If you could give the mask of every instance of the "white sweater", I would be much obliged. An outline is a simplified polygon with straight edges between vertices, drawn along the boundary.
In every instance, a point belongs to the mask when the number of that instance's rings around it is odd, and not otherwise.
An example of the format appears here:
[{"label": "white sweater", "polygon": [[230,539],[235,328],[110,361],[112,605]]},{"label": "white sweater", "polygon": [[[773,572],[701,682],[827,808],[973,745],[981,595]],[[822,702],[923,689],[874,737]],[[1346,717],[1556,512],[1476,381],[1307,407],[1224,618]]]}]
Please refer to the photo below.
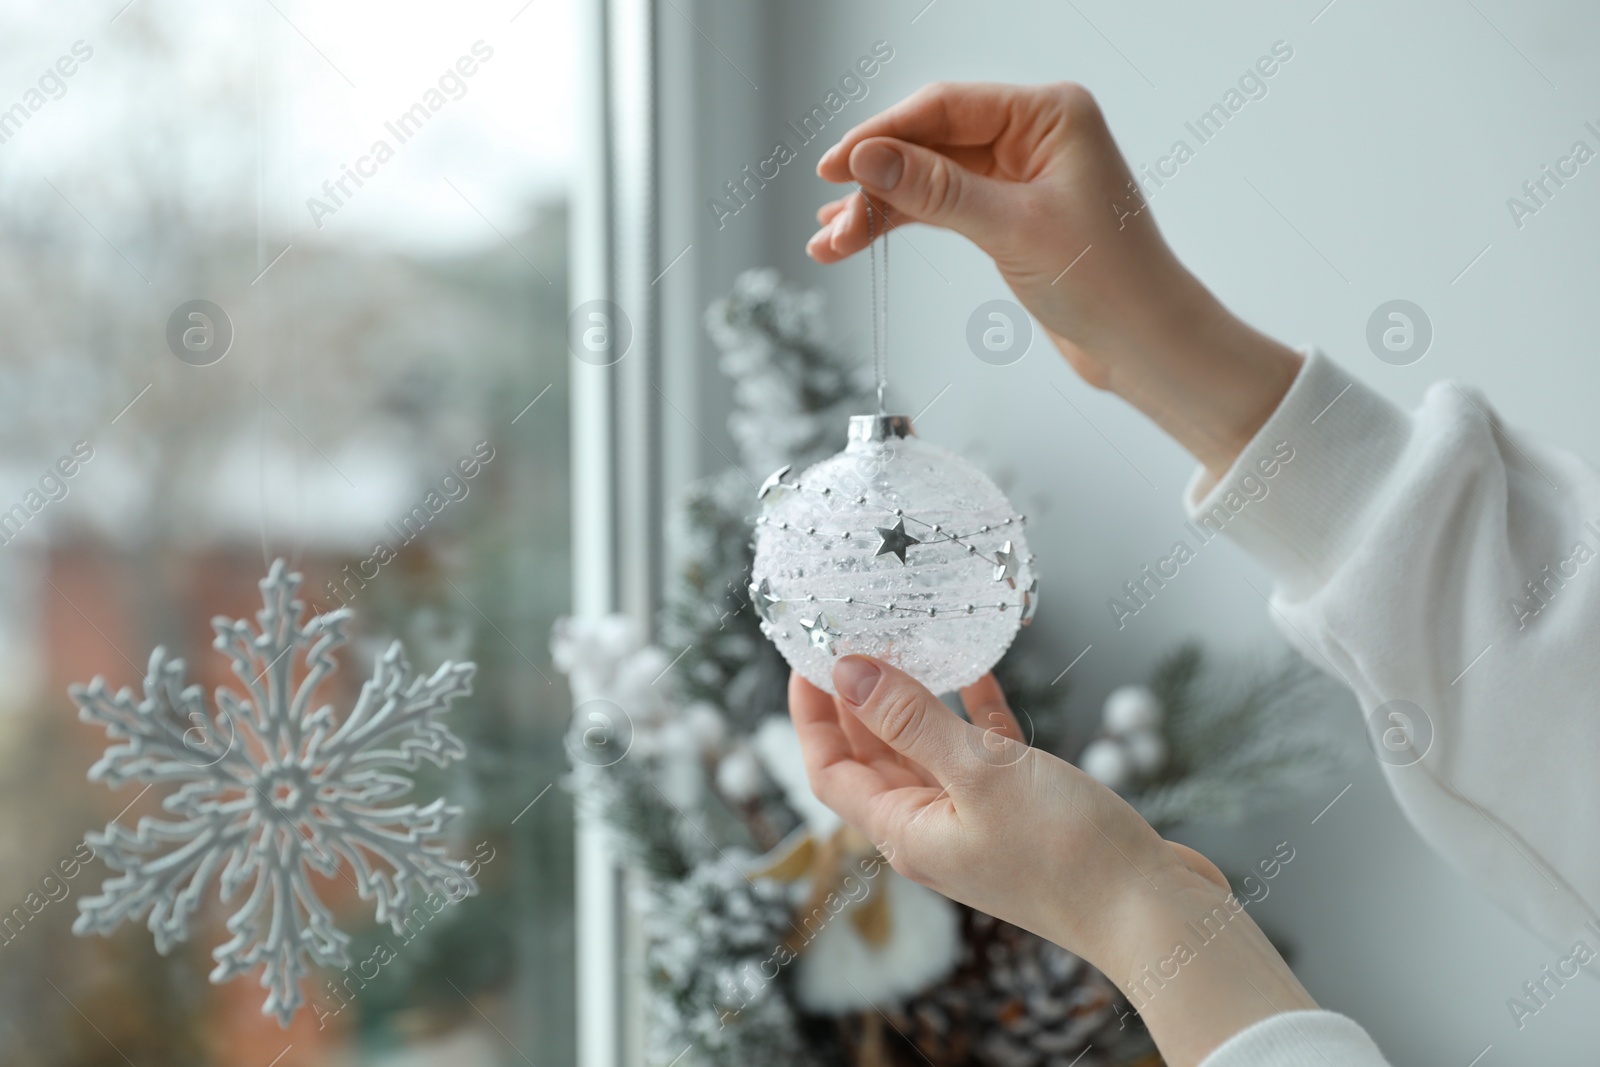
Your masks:
[{"label": "white sweater", "polygon": [[[1592,764],[1600,748],[1596,656],[1600,646],[1600,474],[1584,460],[1506,430],[1481,394],[1449,383],[1434,385],[1412,415],[1401,410],[1313,352],[1275,413],[1219,482],[1197,474],[1186,501],[1196,522],[1222,508],[1215,521],[1274,575],[1273,616],[1288,640],[1313,663],[1343,680],[1357,695],[1401,808],[1423,837],[1468,879],[1558,950],[1595,935],[1584,924],[1600,922],[1600,850],[1592,846],[1600,818],[1600,779]],[[1230,1039],[1202,1067],[1384,1067],[1384,1058],[1356,1023],[1330,1012],[1294,1012],[1269,1019]]]}]

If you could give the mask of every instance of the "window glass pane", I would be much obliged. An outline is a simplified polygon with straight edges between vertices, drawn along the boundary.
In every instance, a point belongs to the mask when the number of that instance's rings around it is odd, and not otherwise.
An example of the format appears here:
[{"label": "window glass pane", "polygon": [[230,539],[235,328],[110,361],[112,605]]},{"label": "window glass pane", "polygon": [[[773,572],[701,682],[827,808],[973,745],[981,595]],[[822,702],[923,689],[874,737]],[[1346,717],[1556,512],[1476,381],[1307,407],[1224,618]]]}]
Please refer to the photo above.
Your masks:
[{"label": "window glass pane", "polygon": [[[0,681],[0,1063],[23,1065],[457,1065],[574,1062],[572,813],[561,740],[571,703],[547,656],[549,626],[569,605],[566,194],[572,149],[573,5],[567,0],[410,4],[269,0],[243,5],[174,0],[53,3],[17,0],[0,13]],[[352,807],[445,801],[461,810],[440,835],[450,858],[472,861],[479,893],[413,899],[400,931],[379,920],[349,862],[304,881],[347,937],[348,966],[320,965],[296,984],[306,1003],[286,1028],[265,1014],[261,965],[218,985],[207,980],[257,882],[252,874],[224,901],[221,864],[208,871],[187,935],[162,956],[145,914],[130,915],[107,936],[73,934],[80,907],[120,873],[86,833],[185,821],[179,789],[249,760],[282,771],[263,799],[283,822],[259,839],[324,857],[338,834],[328,793],[299,804],[289,764],[317,767],[304,744],[276,748],[219,703],[218,688],[248,689],[213,643],[213,616],[257,622],[264,578],[277,558],[298,574],[306,624],[345,609],[349,640],[304,713],[327,706],[331,731],[348,720],[381,655],[397,640],[420,679],[450,660],[476,663],[470,691],[437,717],[464,746],[460,758],[416,759],[413,790],[396,799],[376,779]],[[194,756],[159,780],[89,781],[89,770],[118,739],[80,716],[67,687],[96,678],[139,701],[155,647],[184,660],[175,734]],[[154,840],[138,877],[155,880],[181,840]],[[308,672],[299,652],[289,654],[291,690]],[[236,779],[228,802],[256,804]]]}]

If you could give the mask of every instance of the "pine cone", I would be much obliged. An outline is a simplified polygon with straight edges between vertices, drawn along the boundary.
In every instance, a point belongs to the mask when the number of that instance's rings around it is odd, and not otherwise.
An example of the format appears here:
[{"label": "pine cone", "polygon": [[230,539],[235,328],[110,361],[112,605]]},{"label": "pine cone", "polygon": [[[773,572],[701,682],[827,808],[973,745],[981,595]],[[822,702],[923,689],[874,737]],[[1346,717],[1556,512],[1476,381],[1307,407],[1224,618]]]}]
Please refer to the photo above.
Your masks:
[{"label": "pine cone", "polygon": [[955,1067],[1157,1067],[1162,1063],[1136,1016],[1108,979],[1073,954],[1028,932],[984,914],[963,908],[963,956],[950,980],[884,1013],[896,1034],[889,1035],[899,1063]]}]

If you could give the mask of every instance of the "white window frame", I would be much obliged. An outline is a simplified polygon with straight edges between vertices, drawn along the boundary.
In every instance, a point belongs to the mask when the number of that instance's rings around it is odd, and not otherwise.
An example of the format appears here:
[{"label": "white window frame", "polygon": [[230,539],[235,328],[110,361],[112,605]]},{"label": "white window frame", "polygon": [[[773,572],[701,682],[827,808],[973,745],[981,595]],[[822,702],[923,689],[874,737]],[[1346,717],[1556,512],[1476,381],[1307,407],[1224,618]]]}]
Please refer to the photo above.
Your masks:
[{"label": "white window frame", "polygon": [[[727,291],[735,273],[764,259],[761,229],[751,224],[738,233],[720,233],[704,203],[720,186],[716,176],[743,147],[760,142],[763,101],[741,81],[730,95],[727,80],[738,76],[723,64],[701,28],[711,27],[724,46],[750,52],[765,48],[766,7],[741,0],[579,0],[581,64],[577,100],[578,154],[571,197],[569,307],[598,297],[616,302],[629,317],[634,341],[621,361],[605,369],[572,360],[573,608],[582,617],[625,611],[651,632],[671,565],[665,511],[689,480],[726,461],[723,401],[728,392],[707,352],[701,312],[712,297]],[[644,1063],[642,939],[628,905],[627,885],[604,826],[580,813],[576,830],[578,1067],[632,1067]]]}]

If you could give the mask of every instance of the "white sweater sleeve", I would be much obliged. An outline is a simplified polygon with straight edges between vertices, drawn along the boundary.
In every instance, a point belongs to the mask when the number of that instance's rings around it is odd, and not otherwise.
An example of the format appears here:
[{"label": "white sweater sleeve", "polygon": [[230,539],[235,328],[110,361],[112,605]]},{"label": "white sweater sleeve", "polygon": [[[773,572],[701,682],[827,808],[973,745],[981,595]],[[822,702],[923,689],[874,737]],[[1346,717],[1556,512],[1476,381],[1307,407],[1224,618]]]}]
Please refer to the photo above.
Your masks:
[{"label": "white sweater sleeve", "polygon": [[1199,1067],[1327,1067],[1332,1064],[1342,1067],[1388,1067],[1387,1062],[1363,1029],[1345,1016],[1325,1011],[1294,1011],[1273,1016],[1235,1035],[1211,1053]]},{"label": "white sweater sleeve", "polygon": [[[1592,769],[1600,738],[1600,473],[1581,459],[1506,429],[1481,395],[1449,383],[1434,385],[1414,414],[1397,408],[1318,353],[1311,353],[1279,408],[1220,481],[1197,474],[1186,501],[1195,527],[1224,532],[1268,568],[1277,583],[1270,600],[1274,619],[1293,646],[1355,691],[1388,782],[1419,834],[1480,889],[1559,950],[1600,938],[1600,850],[1591,846],[1600,823],[1600,777]],[[1279,1041],[1297,1030],[1284,1019],[1253,1026],[1207,1060],[1206,1067],[1309,1063]],[[1354,1042],[1355,1024],[1320,1012],[1298,1023],[1305,1028]],[[1374,1049],[1363,1059],[1330,1057],[1335,1063],[1382,1064]]]}]

